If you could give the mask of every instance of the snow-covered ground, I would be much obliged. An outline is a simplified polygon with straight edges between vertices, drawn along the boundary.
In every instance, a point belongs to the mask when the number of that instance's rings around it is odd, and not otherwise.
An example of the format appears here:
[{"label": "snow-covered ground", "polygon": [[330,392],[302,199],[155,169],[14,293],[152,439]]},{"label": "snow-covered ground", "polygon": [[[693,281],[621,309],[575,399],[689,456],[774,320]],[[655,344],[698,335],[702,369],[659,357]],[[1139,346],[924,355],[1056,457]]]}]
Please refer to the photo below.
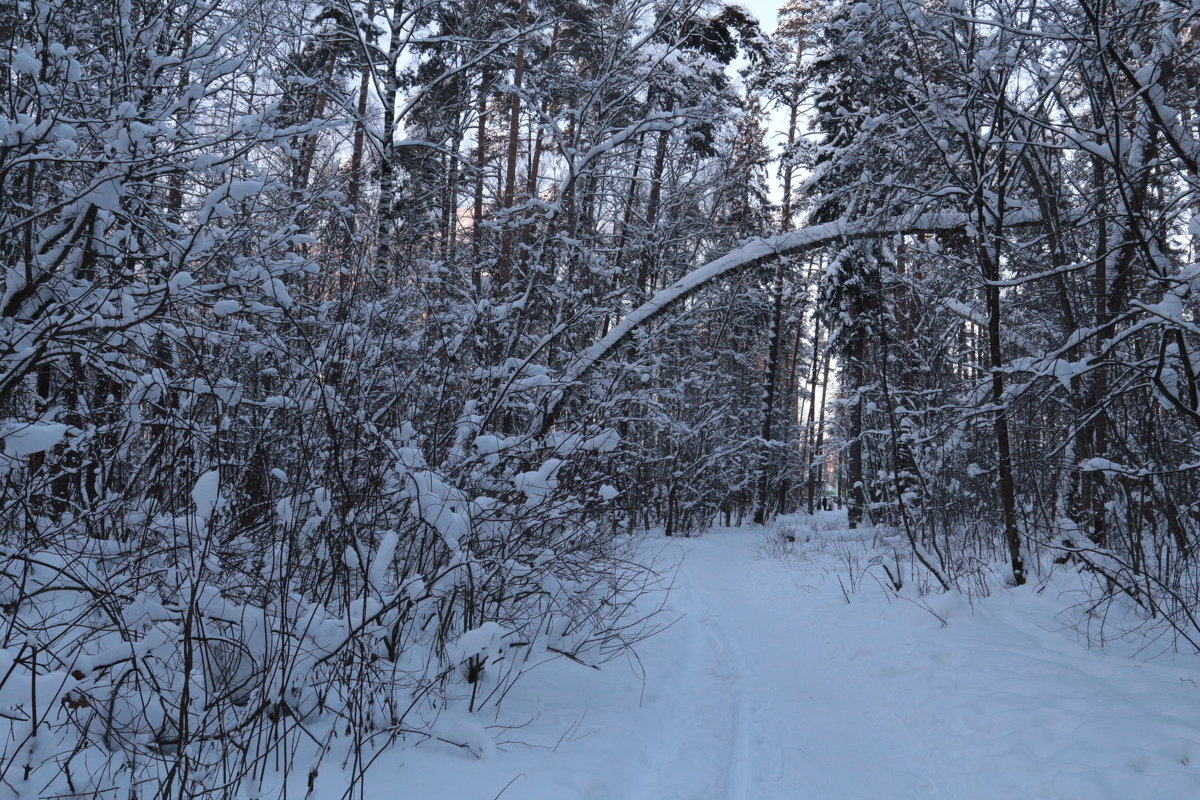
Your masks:
[{"label": "snow-covered ground", "polygon": [[[869,574],[848,574],[846,553],[863,552],[830,514],[813,521],[792,518],[799,541],[790,557],[767,557],[763,529],[715,530],[697,539],[653,540],[652,544],[682,558],[667,612],[677,622],[639,648],[637,658],[609,664],[599,673],[563,660],[541,667],[514,690],[497,722],[516,727],[489,728],[497,747],[480,758],[436,741],[388,752],[369,773],[362,796],[458,800],[792,800],[942,799],[951,800],[1181,800],[1200,797],[1200,658],[1117,642],[1102,650],[1087,645],[1060,612],[1075,601],[1060,586],[1001,589],[970,604],[958,595],[895,597]],[[345,788],[323,775],[321,796],[338,796]]]}]

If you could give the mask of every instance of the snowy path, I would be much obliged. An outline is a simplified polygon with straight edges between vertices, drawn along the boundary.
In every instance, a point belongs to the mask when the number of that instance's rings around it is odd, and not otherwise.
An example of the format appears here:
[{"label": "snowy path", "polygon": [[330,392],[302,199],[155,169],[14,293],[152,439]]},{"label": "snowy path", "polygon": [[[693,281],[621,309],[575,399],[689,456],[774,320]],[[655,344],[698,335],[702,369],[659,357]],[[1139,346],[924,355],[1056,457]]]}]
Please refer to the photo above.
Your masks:
[{"label": "snowy path", "polygon": [[[843,672],[829,669],[840,660],[837,646],[804,611],[795,573],[751,556],[744,534],[713,534],[691,550],[682,574],[682,606],[689,607],[712,643],[709,675],[718,679],[712,687],[694,686],[691,691],[727,692],[738,713],[725,746],[735,757],[727,793],[712,793],[713,798],[769,800],[797,798],[845,798],[886,796],[925,797],[929,784],[912,771],[914,759],[902,731],[891,730],[879,718],[880,699],[870,684],[846,680]],[[667,774],[656,797],[672,798],[672,776]],[[695,725],[708,725],[708,720],[696,719]],[[681,800],[695,795],[677,793]]]},{"label": "snowy path", "polygon": [[[658,797],[776,800],[853,800],[878,797],[950,800],[1103,800],[1182,800],[1200,795],[1200,661],[1190,656],[1137,661],[1119,650],[1090,651],[1055,616],[1072,598],[1038,595],[1032,588],[1000,593],[971,607],[959,596],[935,596],[917,603],[890,598],[869,576],[847,604],[840,585],[849,581],[840,560],[816,552],[791,564],[754,556],[763,536],[732,531],[710,533],[693,546],[680,576],[680,603],[714,644],[707,673],[718,678],[707,685],[704,670],[695,675],[696,685],[678,684],[681,695],[725,692],[745,721],[731,729],[725,746],[739,764],[727,793],[697,794],[692,786],[672,793],[681,773],[669,770],[661,776]],[[679,730],[718,723],[695,713],[689,721],[683,702],[668,716]],[[837,532],[800,530],[817,539]]]},{"label": "snowy path", "polygon": [[[1119,643],[1103,651],[1089,650],[1055,616],[1074,599],[1058,590],[1002,590],[972,607],[954,594],[904,601],[884,592],[870,576],[847,576],[843,549],[827,546],[841,535],[826,518],[818,530],[800,530],[802,556],[786,560],[759,557],[764,535],[758,530],[714,531],[698,539],[658,542],[686,555],[670,602],[679,622],[641,647],[635,670],[612,664],[599,674],[557,663],[526,679],[504,713],[534,721],[514,734],[499,733],[502,751],[476,762],[446,748],[424,747],[402,752],[394,767],[381,766],[372,777],[390,793],[433,800],[870,800],[1183,800],[1200,797],[1200,660],[1193,656],[1132,657]],[[841,585],[859,585],[847,604]]]}]

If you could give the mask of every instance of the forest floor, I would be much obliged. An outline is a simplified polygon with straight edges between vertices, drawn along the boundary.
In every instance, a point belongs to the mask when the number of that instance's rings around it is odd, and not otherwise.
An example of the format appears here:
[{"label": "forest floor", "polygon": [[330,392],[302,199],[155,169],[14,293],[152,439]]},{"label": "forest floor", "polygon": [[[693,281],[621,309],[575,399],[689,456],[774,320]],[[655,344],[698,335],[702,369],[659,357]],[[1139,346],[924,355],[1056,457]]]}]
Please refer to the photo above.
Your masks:
[{"label": "forest floor", "polygon": [[760,527],[711,531],[696,539],[654,539],[649,543],[680,563],[664,618],[675,623],[637,648],[637,657],[607,663],[599,673],[562,660],[541,667],[516,686],[498,720],[482,720],[496,748],[480,758],[436,741],[390,752],[368,773],[363,796],[440,800],[866,800],[870,798],[962,800],[1177,800],[1200,797],[1200,657],[1173,653],[1165,640],[1115,638],[1102,648],[1076,624],[1082,599],[1065,573],[1049,583],[1009,590],[996,578],[987,597],[892,591],[881,566],[866,567],[867,534],[845,530],[836,514],[783,521],[798,540],[793,546]]}]

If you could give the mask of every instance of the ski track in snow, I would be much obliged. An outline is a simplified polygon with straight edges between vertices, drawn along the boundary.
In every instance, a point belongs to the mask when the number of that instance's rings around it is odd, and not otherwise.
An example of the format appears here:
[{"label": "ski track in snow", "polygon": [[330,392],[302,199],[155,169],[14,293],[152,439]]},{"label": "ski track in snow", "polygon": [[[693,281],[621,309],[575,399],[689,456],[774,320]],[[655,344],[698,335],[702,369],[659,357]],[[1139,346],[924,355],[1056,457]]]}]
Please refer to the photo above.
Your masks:
[{"label": "ski track in snow", "polygon": [[[856,798],[870,786],[894,797],[922,797],[931,789],[927,780],[911,772],[915,757],[902,737],[881,729],[864,686],[843,680],[845,676],[828,668],[834,661],[825,643],[805,629],[805,615],[796,608],[804,602],[793,575],[772,563],[752,558],[740,535],[715,533],[691,552],[681,580],[689,581],[690,602],[732,654],[739,673],[729,681],[728,690],[737,698],[740,686],[754,692],[752,701],[739,700],[743,718],[749,708],[751,718],[730,744],[732,766],[727,796],[732,800],[780,800],[796,798]],[[876,783],[870,773],[884,778]]]},{"label": "ski track in snow", "polygon": [[[1192,711],[1200,700],[1200,664],[1194,656],[1135,659],[1117,643],[1109,650],[1090,650],[1055,615],[1076,597],[1038,595],[1032,587],[1000,591],[972,606],[958,594],[890,599],[870,577],[860,576],[860,589],[846,604],[839,582],[849,581],[843,562],[816,554],[793,565],[753,556],[753,536],[747,531],[712,531],[694,546],[679,578],[689,590],[684,602],[741,652],[740,684],[754,691],[751,750],[735,758],[745,774],[746,790],[730,788],[729,796],[766,800],[854,800],[877,797],[941,800],[1183,800],[1200,796],[1200,717]],[[801,527],[797,533],[817,539],[839,532]]]},{"label": "ski track in snow", "polygon": [[654,738],[663,745],[657,748],[635,797],[645,800],[750,800],[756,796],[750,790],[753,759],[751,735],[747,727],[747,701],[744,684],[746,673],[744,660],[721,624],[709,611],[696,587],[689,580],[676,590],[676,608],[685,615],[679,620],[689,646],[665,696],[656,693],[652,702],[665,724]]},{"label": "ski track in snow", "polygon": [[828,544],[848,535],[826,516],[814,522],[793,518],[804,554],[789,561],[759,557],[763,529],[716,530],[696,539],[656,540],[655,544],[684,555],[666,613],[676,623],[638,648],[644,674],[610,663],[599,674],[560,662],[543,667],[518,686],[504,710],[509,720],[529,722],[510,745],[479,761],[437,744],[401,750],[367,778],[382,794],[436,800],[964,800],[1190,800],[1200,795],[1200,660],[1191,655],[1146,658],[1120,642],[1105,650],[1089,649],[1055,615],[1078,598],[1057,590],[999,590],[972,605],[956,594],[894,597],[867,574],[847,574],[845,551]]}]

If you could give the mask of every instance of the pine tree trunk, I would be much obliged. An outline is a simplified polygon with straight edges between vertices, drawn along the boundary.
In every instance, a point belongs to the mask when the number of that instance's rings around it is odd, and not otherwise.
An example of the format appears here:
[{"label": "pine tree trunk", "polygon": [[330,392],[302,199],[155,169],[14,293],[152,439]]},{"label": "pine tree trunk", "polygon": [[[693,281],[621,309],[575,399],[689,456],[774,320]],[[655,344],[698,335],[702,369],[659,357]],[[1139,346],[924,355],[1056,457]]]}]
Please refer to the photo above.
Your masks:
[{"label": "pine tree trunk", "polygon": [[[514,90],[511,101],[507,147],[505,184],[502,208],[507,211],[513,208],[516,196],[517,170],[521,129],[521,91],[526,67],[524,41],[518,42],[514,63],[513,78]],[[506,286],[512,278],[513,254],[513,219],[505,219],[501,242],[501,251],[496,270],[496,281],[498,289]],[[522,2],[518,16],[517,27],[523,30],[527,23],[527,4]]]},{"label": "pine tree trunk", "polygon": [[[670,130],[663,130],[659,134],[655,155],[646,212],[646,231],[643,246],[643,252],[637,280],[638,288],[644,296],[651,291],[652,274],[657,240],[656,231],[661,204],[662,184],[665,171],[667,147],[670,134]],[[674,100],[670,100],[666,110],[669,112],[674,110]]]},{"label": "pine tree trunk", "polygon": [[488,113],[487,96],[490,80],[489,71],[485,70],[481,73],[477,109],[476,134],[476,147],[473,215],[472,222],[472,254],[474,261],[473,277],[476,291],[482,288],[481,258],[483,235],[484,198],[486,159],[486,130]]},{"label": "pine tree trunk", "polygon": [[400,92],[397,70],[400,52],[400,25],[404,15],[404,3],[399,0],[393,4],[389,45],[383,82],[383,111],[376,249],[373,268],[376,280],[386,286],[392,281],[392,263],[391,242],[395,215],[396,165],[395,130],[396,126],[395,111]]},{"label": "pine tree trunk", "polygon": [[778,258],[773,289],[773,304],[772,321],[769,336],[769,349],[765,372],[762,407],[761,449],[759,465],[757,506],[754,518],[755,524],[765,524],[770,512],[770,480],[774,415],[781,334],[784,286],[786,259]]},{"label": "pine tree trunk", "polygon": [[[864,477],[862,444],[864,405],[861,394],[864,383],[864,362],[866,355],[866,337],[860,322],[848,331],[850,340],[846,352],[846,384],[843,388],[845,392],[854,394],[846,435],[848,440],[847,448],[846,483],[845,492],[849,527],[853,529],[864,522],[866,506],[866,489]],[[861,307],[853,309],[853,318],[859,321],[864,310],[861,303],[856,303]]]},{"label": "pine tree trunk", "polygon": [[[794,64],[795,76],[788,99],[789,117],[787,132],[787,148],[784,152],[790,155],[791,148],[795,144],[798,126],[798,113],[801,97],[800,69],[803,50],[803,40],[797,37]],[[783,233],[792,228],[792,189],[794,169],[790,159],[784,164],[783,175],[781,214],[780,228]]]},{"label": "pine tree trunk", "polygon": [[[1022,556],[1016,510],[1016,489],[1012,458],[1008,410],[1004,398],[1005,383],[1001,332],[1002,325],[1000,289],[997,283],[1000,278],[998,255],[981,240],[978,251],[985,280],[985,295],[989,365],[991,372],[991,399],[994,409],[993,429],[997,448],[999,487],[1005,542],[1008,548],[1015,586],[1023,585],[1026,580],[1025,567]],[[988,234],[996,241],[1000,240],[1002,229],[998,222]],[[982,202],[979,202],[979,230],[986,230]]]},{"label": "pine tree trunk", "polygon": [[824,497],[823,465],[820,461],[823,445],[826,411],[826,404],[831,355],[830,350],[826,348],[823,359],[820,409],[817,425],[815,443],[812,451],[813,457],[809,467],[810,473],[809,477],[807,510],[810,515],[814,512],[815,496],[818,487],[822,487],[822,501]]}]

